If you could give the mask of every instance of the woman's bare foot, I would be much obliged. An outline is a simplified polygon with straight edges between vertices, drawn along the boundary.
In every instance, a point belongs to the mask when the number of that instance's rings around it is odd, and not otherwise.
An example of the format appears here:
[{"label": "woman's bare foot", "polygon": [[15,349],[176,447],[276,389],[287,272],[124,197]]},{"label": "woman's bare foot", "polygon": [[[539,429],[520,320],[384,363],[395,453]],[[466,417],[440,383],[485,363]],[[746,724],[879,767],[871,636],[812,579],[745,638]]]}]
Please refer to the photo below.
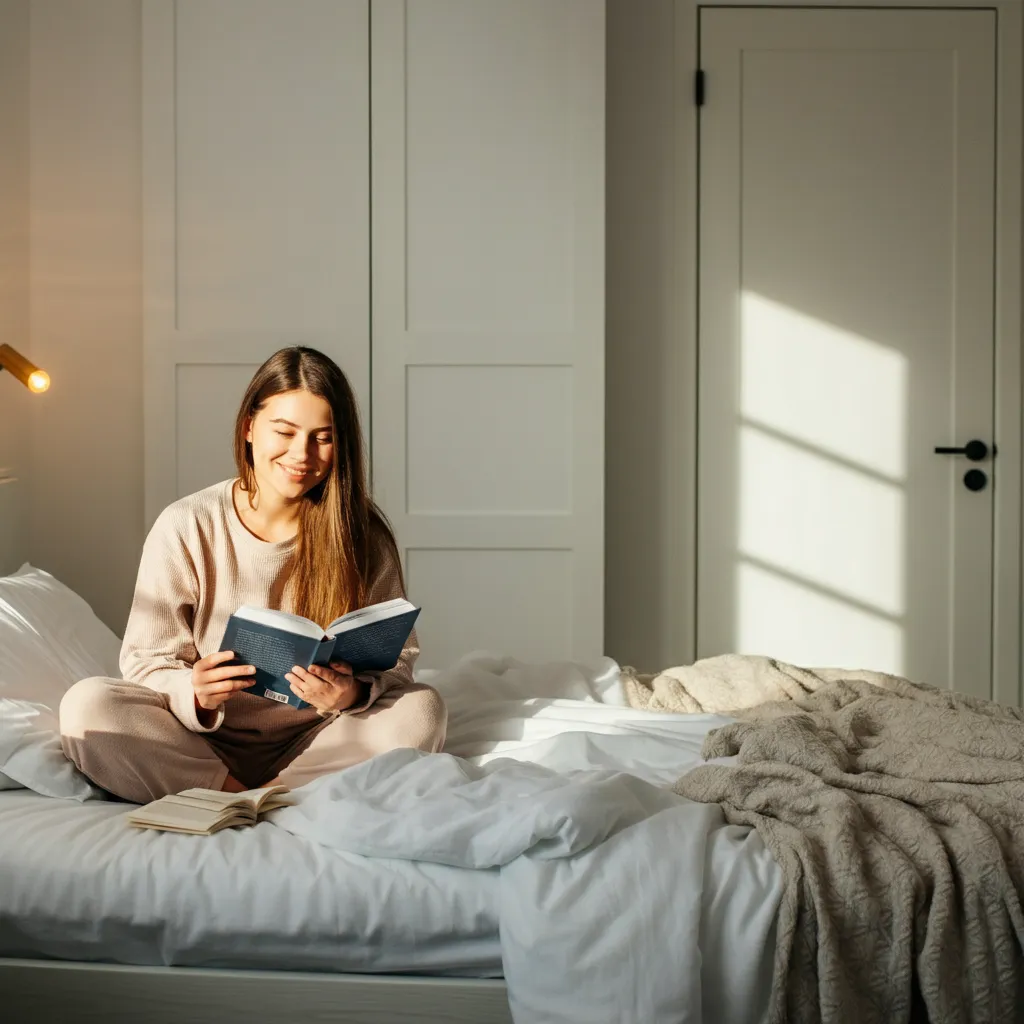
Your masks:
[{"label": "woman's bare foot", "polygon": [[222,792],[235,793],[246,791],[247,787],[229,773],[226,778],[222,786]]}]

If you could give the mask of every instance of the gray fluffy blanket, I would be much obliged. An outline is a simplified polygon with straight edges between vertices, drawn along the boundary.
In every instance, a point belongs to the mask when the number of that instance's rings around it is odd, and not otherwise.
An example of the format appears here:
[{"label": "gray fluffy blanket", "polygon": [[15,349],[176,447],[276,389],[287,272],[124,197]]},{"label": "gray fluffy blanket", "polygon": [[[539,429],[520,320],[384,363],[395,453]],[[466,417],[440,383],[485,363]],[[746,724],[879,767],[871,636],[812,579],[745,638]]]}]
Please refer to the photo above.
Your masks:
[{"label": "gray fluffy blanket", "polygon": [[1024,1021],[1024,711],[874,673],[800,669],[763,658],[728,656],[646,677],[624,669],[624,689],[631,706],[667,711],[724,713],[741,720],[709,733],[703,757],[738,755],[737,765],[701,765],[678,780],[675,791],[694,801],[720,803],[729,821],[754,826],[782,868],[784,880],[770,1020],[790,1024],[874,1024]]}]

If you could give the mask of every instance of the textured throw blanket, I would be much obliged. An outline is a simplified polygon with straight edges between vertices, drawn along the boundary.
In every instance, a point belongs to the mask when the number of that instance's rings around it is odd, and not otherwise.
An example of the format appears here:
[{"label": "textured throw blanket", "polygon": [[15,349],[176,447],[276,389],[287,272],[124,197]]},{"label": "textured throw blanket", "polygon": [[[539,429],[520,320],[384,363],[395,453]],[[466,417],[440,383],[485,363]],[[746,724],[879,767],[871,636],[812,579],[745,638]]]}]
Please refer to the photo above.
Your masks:
[{"label": "textured throw blanket", "polygon": [[727,713],[741,720],[709,733],[703,752],[705,759],[737,754],[736,765],[702,765],[682,777],[674,789],[689,800],[720,803],[729,822],[754,825],[782,868],[784,891],[780,912],[770,1021],[876,1024],[1023,1021],[1024,1013],[1024,711],[874,673],[806,670],[762,658],[725,656],[648,677],[624,670],[624,690],[631,706],[665,711]]}]

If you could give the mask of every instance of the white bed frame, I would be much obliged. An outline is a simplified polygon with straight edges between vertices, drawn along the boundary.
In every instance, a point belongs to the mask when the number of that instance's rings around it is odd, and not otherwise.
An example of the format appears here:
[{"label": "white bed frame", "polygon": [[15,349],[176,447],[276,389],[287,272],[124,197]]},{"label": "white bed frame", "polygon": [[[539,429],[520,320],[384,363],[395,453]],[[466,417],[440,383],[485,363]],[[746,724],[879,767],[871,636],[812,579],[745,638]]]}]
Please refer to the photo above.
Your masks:
[{"label": "white bed frame", "polygon": [[40,1024],[45,1021],[74,1021],[79,1024],[114,1024],[143,1021],[147,1024],[341,1024],[511,1024],[505,982],[497,980],[133,966],[0,958],[0,1016],[6,1024]]}]

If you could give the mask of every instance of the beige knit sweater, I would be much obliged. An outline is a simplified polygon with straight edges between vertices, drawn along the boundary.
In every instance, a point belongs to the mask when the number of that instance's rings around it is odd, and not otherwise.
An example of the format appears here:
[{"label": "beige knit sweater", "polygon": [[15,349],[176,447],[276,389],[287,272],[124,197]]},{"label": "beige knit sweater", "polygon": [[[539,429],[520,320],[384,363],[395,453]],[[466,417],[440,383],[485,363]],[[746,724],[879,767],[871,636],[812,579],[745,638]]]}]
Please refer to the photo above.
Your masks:
[{"label": "beige knit sweater", "polygon": [[[296,716],[317,720],[319,716],[312,708],[301,711],[249,694],[237,694],[226,701],[210,728],[203,728],[196,715],[190,671],[194,662],[220,649],[228,617],[243,604],[281,609],[286,602],[285,587],[290,572],[294,540],[272,543],[259,540],[243,526],[232,500],[233,479],[217,484],[175,502],[160,514],[144,544],[133,603],[123,642],[119,666],[125,679],[168,694],[172,712],[186,727],[197,732],[214,732],[224,726],[239,739],[271,740],[299,725]],[[367,699],[346,710],[346,715],[363,711],[390,687],[412,681],[413,667],[420,648],[414,631],[394,669],[378,677],[363,677],[369,685]],[[392,562],[383,566],[372,586],[370,603],[404,596],[400,567]]]}]

